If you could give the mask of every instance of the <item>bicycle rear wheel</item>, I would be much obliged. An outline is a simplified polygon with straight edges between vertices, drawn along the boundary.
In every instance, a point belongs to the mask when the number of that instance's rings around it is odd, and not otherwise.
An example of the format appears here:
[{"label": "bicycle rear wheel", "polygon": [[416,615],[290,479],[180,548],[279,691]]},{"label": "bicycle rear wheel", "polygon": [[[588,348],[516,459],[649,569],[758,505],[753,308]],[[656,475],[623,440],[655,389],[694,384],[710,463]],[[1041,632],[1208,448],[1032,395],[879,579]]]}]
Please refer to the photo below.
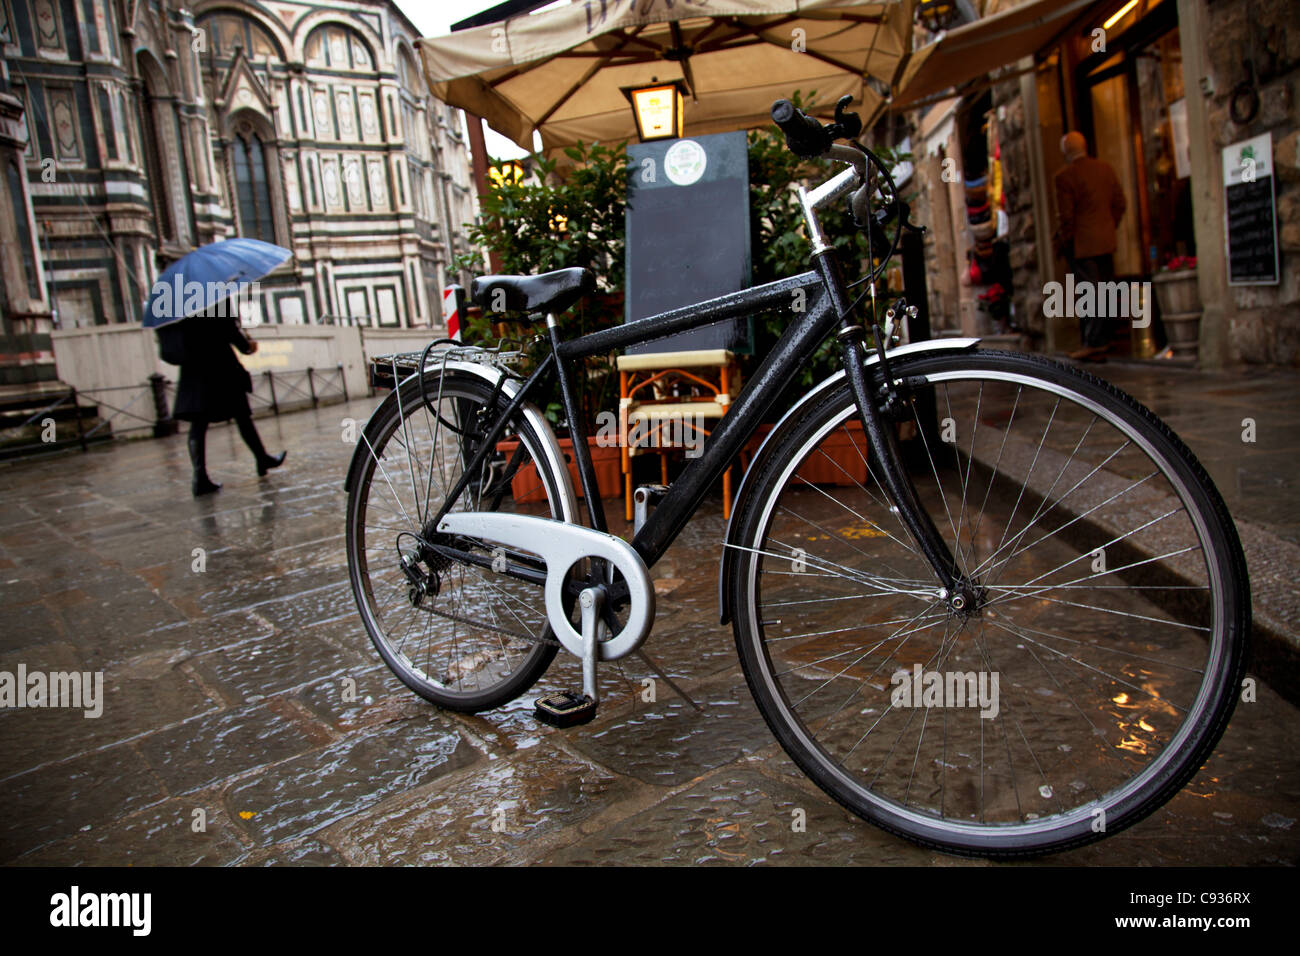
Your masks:
[{"label": "bicycle rear wheel", "polygon": [[[535,557],[437,533],[432,520],[506,403],[486,381],[472,375],[454,372],[426,375],[424,394],[411,378],[385,400],[360,438],[347,505],[346,543],[351,584],[363,622],[383,660],[405,684],[421,696],[450,710],[473,712],[498,707],[527,691],[548,667],[558,648],[547,621],[540,586],[499,572],[508,562]],[[542,438],[522,415],[511,421],[480,471],[472,479],[452,510],[493,511],[562,518],[559,484],[542,451]],[[480,563],[448,558],[437,546],[447,546],[480,556]]]},{"label": "bicycle rear wheel", "polygon": [[748,682],[770,727],[792,759],[831,796],[871,822],[921,843],[961,854],[1023,856],[1080,845],[1128,826],[1154,810],[1192,777],[1223,733],[1240,685],[1250,620],[1248,579],[1236,531],[1215,487],[1185,446],[1148,410],[1102,381],[1041,358],[1012,353],[977,352],[897,359],[894,372],[932,389],[935,423],[911,406],[899,428],[909,432],[908,471],[922,501],[972,587],[959,610],[939,586],[889,502],[847,386],[839,386],[774,440],[738,517],[741,544],[729,578],[737,645]]}]

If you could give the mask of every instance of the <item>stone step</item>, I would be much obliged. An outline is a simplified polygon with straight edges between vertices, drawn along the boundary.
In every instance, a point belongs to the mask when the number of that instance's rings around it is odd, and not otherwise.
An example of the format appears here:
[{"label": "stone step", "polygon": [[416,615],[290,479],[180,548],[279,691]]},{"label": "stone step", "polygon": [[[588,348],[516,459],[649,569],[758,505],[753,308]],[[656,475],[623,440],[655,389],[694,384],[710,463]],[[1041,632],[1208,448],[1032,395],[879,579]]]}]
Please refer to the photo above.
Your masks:
[{"label": "stone step", "polygon": [[[112,437],[111,424],[102,421],[98,404],[72,399],[69,387],[61,382],[27,385],[0,386],[0,461],[62,450],[70,446],[81,444],[84,435],[87,443],[109,441]],[[48,418],[54,422],[54,431],[51,437],[45,423]]]}]

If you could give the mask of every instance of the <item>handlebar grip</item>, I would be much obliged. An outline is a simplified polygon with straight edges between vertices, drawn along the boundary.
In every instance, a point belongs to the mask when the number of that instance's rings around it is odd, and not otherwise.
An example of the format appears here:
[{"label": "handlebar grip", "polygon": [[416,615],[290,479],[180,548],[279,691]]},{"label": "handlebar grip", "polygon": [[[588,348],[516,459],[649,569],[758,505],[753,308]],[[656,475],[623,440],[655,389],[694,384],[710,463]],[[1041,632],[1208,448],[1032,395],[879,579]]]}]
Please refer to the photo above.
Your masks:
[{"label": "handlebar grip", "polygon": [[782,99],[775,101],[771,108],[772,119],[785,135],[787,148],[802,158],[810,159],[825,153],[833,143],[832,139],[819,121],[800,110],[790,100]]}]

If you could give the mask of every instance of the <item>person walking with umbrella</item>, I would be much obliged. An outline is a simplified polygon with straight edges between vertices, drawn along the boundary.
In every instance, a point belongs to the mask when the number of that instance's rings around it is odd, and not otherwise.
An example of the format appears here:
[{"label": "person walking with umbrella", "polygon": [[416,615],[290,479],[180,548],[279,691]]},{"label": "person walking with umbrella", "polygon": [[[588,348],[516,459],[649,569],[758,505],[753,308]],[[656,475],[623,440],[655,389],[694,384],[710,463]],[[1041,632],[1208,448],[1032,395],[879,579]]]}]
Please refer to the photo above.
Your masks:
[{"label": "person walking with umbrella", "polygon": [[231,348],[246,354],[255,354],[258,345],[244,334],[238,323],[237,294],[244,286],[268,272],[289,257],[289,250],[256,240],[235,239],[206,246],[177,261],[160,276],[145,307],[144,325],[156,328],[163,360],[181,367],[173,418],[191,423],[188,445],[193,471],[192,490],[195,497],[218,491],[222,485],[210,479],[206,470],[206,435],[209,424],[233,419],[255,459],[259,477],[284,463],[287,453],[268,454],[253,422],[247,396],[252,390],[252,379]]}]

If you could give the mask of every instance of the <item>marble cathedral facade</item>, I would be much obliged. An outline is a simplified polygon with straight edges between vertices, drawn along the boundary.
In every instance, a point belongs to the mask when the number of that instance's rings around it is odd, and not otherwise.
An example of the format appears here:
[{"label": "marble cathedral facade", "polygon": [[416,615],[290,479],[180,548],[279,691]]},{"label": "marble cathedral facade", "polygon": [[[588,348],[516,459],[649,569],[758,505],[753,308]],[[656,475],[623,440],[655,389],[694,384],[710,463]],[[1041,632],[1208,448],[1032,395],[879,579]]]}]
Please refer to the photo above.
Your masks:
[{"label": "marble cathedral facade", "polygon": [[6,195],[0,215],[6,353],[0,364],[48,349],[49,328],[136,321],[153,279],[166,264],[200,245],[239,234],[290,247],[294,256],[261,283],[262,295],[247,322],[344,322],[396,327],[441,325],[441,286],[459,278],[452,258],[468,249],[464,234],[477,209],[460,113],[429,96],[414,48],[417,30],[388,0],[342,0],[329,4],[277,0],[21,0],[0,0],[0,160],[6,168]]}]

